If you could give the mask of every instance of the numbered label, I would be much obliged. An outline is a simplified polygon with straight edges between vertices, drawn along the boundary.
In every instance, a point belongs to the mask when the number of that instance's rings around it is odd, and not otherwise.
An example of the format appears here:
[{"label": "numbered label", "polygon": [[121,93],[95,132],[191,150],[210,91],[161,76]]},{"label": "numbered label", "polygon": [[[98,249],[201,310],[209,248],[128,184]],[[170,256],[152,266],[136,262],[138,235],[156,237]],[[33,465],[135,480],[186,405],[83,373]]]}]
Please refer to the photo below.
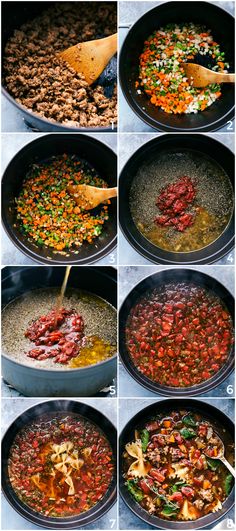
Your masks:
[{"label": "numbered label", "polygon": [[115,257],[114,253],[110,253],[112,254],[109,254],[109,262],[110,264],[114,264],[115,262]]},{"label": "numbered label", "polygon": [[232,519],[227,519],[227,529],[235,529],[235,525]]},{"label": "numbered label", "polygon": [[227,388],[227,392],[230,396],[231,395],[235,392],[234,391],[233,385],[228,385]]},{"label": "numbered label", "polygon": [[114,385],[112,385],[111,387],[110,385],[109,391],[110,389],[110,394],[113,395],[116,393],[116,390]]},{"label": "numbered label", "polygon": [[110,525],[110,529],[114,529],[116,523],[116,519],[109,519]]},{"label": "numbered label", "polygon": [[227,121],[227,130],[229,131],[233,131],[233,122],[231,121]]}]

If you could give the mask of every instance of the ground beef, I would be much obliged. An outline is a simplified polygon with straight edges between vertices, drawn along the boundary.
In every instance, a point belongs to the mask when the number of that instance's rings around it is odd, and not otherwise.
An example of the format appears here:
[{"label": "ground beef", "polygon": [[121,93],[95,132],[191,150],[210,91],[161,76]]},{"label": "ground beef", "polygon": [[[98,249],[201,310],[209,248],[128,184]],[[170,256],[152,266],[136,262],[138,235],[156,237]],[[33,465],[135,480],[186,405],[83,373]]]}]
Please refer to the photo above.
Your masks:
[{"label": "ground beef", "polygon": [[29,110],[54,122],[59,122],[66,126],[81,127],[90,127],[109,126],[117,121],[117,95],[115,87],[112,97],[106,97],[100,85],[89,87],[85,80],[56,55],[60,51],[81,42],[107,36],[117,31],[117,23],[116,4],[112,2],[68,2],[66,3],[58,3],[46,10],[39,16],[33,20],[22,25],[7,42],[3,66],[4,83],[9,92],[18,103],[22,104]]}]

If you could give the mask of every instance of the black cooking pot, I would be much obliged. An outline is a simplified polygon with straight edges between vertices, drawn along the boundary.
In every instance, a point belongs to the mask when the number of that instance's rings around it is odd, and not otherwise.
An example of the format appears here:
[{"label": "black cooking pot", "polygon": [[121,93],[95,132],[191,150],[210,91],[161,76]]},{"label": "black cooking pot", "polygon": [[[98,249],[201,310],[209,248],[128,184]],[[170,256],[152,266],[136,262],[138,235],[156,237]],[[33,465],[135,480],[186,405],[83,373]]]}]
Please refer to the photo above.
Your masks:
[{"label": "black cooking pot", "polygon": [[121,360],[131,377],[144,387],[152,392],[167,396],[188,396],[203,395],[223,382],[234,369],[234,348],[232,347],[225,365],[213,376],[209,379],[197,385],[189,387],[169,387],[153,381],[141,373],[134,365],[127,349],[126,342],[125,331],[128,317],[132,308],[141,297],[147,292],[170,282],[192,282],[211,291],[219,297],[230,313],[234,324],[234,299],[230,292],[219,282],[216,279],[196,270],[175,268],[161,271],[145,278],[133,288],[124,301],[120,309],[119,316],[119,351]]},{"label": "black cooking pot", "polygon": [[[48,396],[59,397],[93,396],[107,386],[111,385],[117,373],[117,356],[115,355],[99,363],[82,368],[53,370],[54,369],[43,369],[25,365],[13,359],[8,352],[2,352],[2,375],[4,380],[25,396],[50,397]],[[34,289],[61,287],[65,272],[65,267],[42,267],[38,266],[30,267],[9,266],[2,269],[2,304],[3,310],[8,303]],[[83,289],[104,299],[113,306],[117,308],[117,271],[111,267],[72,267],[68,281],[68,288]],[[17,323],[9,323],[13,333]]]},{"label": "black cooking pot", "polygon": [[233,189],[234,187],[234,167],[235,161],[234,154],[222,143],[208,136],[197,134],[174,134],[159,136],[141,146],[130,158],[122,170],[119,181],[119,215],[120,225],[124,235],[132,246],[143,256],[153,262],[161,264],[207,264],[215,262],[231,251],[234,246],[234,214],[228,225],[222,234],[213,242],[204,248],[196,251],[188,252],[172,252],[161,249],[145,238],[137,228],[133,220],[130,209],[129,199],[131,186],[136,177],[139,168],[153,159],[160,153],[167,152],[197,152],[203,157],[211,158],[221,166],[230,179]]},{"label": "black cooking pot", "polygon": [[36,418],[48,413],[59,412],[75,413],[80,415],[97,425],[103,432],[106,436],[111,446],[114,459],[116,462],[117,442],[117,434],[116,429],[109,419],[97,409],[85,404],[79,402],[67,400],[54,400],[40,403],[28,409],[18,417],[15,420],[8,428],[2,440],[2,486],[4,495],[10,504],[20,515],[36,525],[50,529],[71,529],[80,527],[90,523],[104,515],[112,506],[116,500],[116,474],[115,474],[107,492],[100,502],[99,502],[91,509],[77,516],[63,518],[47,517],[36,512],[22,502],[17,496],[11,485],[8,472],[8,461],[11,446],[18,432]]},{"label": "black cooking pot", "polygon": [[121,88],[128,103],[134,112],[146,123],[157,130],[170,132],[179,131],[198,131],[205,132],[218,130],[234,118],[234,87],[232,83],[222,86],[222,95],[217,101],[204,111],[196,114],[171,115],[159,109],[152,104],[145,93],[138,94],[135,85],[139,75],[139,57],[143,50],[144,42],[154,31],[170,23],[176,23],[191,22],[195,24],[202,24],[211,29],[214,39],[218,42],[230,65],[230,71],[234,70],[234,18],[223,9],[212,3],[197,1],[174,1],[172,2],[165,2],[146,12],[131,28],[126,37],[120,52],[119,73]]},{"label": "black cooking pot", "polygon": [[[6,44],[8,40],[12,35],[15,29],[17,29],[23,24],[38,16],[49,7],[53,5],[53,2],[47,1],[27,2],[29,1],[13,1],[10,5],[7,1],[2,3],[2,59],[3,57]],[[7,99],[16,109],[29,127],[36,131],[51,132],[76,131],[77,132],[83,131],[84,132],[113,132],[117,130],[116,126],[104,127],[71,127],[63,125],[59,123],[55,123],[49,120],[29,111],[22,105],[16,102],[16,100],[12,97],[4,86],[2,88],[2,93]],[[114,86],[114,79],[116,78],[117,66],[117,59],[114,57],[110,62],[104,73],[100,77],[97,83],[104,87],[105,93],[108,97],[112,94]],[[113,6],[116,6],[115,1]]]},{"label": "black cooking pot", "polygon": [[218,433],[224,442],[226,438],[226,432],[234,442],[234,424],[225,414],[215,407],[205,402],[195,400],[175,399],[171,399],[156,402],[138,412],[127,424],[120,435],[119,450],[119,471],[120,493],[127,506],[140,518],[150,525],[160,529],[179,530],[183,531],[191,529],[196,529],[205,528],[214,524],[234,506],[234,488],[228,497],[225,501],[221,510],[193,521],[173,521],[165,520],[150,514],[139,505],[128,492],[123,476],[123,454],[126,444],[134,439],[134,431],[139,425],[143,425],[144,422],[157,414],[166,413],[181,408],[196,412],[203,416],[207,420],[212,423]]},{"label": "black cooking pot", "polygon": [[93,244],[84,243],[77,254],[70,250],[64,254],[49,247],[37,245],[32,239],[31,243],[26,235],[22,234],[16,220],[15,199],[21,190],[23,181],[31,165],[45,160],[53,156],[66,153],[76,155],[84,159],[94,167],[110,187],[116,186],[117,180],[117,156],[108,146],[92,137],[81,134],[50,134],[37,138],[22,148],[11,161],[5,170],[2,181],[2,217],[3,225],[9,237],[17,248],[30,258],[40,263],[49,264],[83,264],[92,263],[112,252],[116,245],[117,223],[117,210],[116,199],[111,201],[109,208],[109,221],[105,223],[103,232]]}]

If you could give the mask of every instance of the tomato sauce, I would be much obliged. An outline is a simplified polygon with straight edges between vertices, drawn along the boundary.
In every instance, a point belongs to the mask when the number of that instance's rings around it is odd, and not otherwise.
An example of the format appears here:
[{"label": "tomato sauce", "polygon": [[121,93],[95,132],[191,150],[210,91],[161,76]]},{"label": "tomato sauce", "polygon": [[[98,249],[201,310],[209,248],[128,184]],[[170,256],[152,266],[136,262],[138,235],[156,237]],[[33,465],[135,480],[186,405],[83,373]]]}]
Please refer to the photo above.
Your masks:
[{"label": "tomato sauce", "polygon": [[75,309],[67,310],[65,308],[61,308],[57,313],[54,309],[47,314],[42,316],[31,324],[25,333],[25,336],[34,343],[35,347],[28,352],[29,357],[39,360],[44,360],[52,357],[54,362],[67,364],[72,358],[77,356],[85,338],[84,333],[84,322],[82,316],[77,313]]},{"label": "tomato sauce", "polygon": [[187,387],[199,384],[209,379],[217,373],[226,362],[234,339],[232,319],[228,310],[214,293],[192,283],[180,282],[167,284],[144,295],[132,309],[127,321],[126,332],[126,341],[129,354],[137,369],[148,378],[163,385],[173,387]]},{"label": "tomato sauce", "polygon": [[17,434],[11,447],[8,465],[9,475],[12,486],[21,501],[39,513],[51,517],[62,517],[78,515],[96,505],[105,495],[113,478],[114,470],[114,462],[111,447],[106,437],[97,426],[77,414],[55,413],[40,417],[25,427]]},{"label": "tomato sauce", "polygon": [[163,214],[158,216],[154,219],[155,223],[164,226],[172,226],[176,231],[183,232],[188,227],[194,223],[194,214],[186,211],[192,204],[196,195],[196,190],[193,182],[188,176],[182,176],[174,183],[169,185],[163,189],[157,199],[156,204],[161,212]]}]

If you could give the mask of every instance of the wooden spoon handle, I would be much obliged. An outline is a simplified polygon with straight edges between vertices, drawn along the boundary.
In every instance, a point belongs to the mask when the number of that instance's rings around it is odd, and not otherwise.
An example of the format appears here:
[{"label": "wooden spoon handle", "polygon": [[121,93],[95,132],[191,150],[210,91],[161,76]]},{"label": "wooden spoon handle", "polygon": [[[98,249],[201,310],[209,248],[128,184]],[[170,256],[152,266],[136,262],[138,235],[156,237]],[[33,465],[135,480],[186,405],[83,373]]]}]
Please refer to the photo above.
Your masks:
[{"label": "wooden spoon handle", "polygon": [[96,46],[98,53],[100,47],[104,55],[104,62],[106,65],[109,61],[117,51],[117,42],[118,34],[116,33],[105,38],[96,40]]},{"label": "wooden spoon handle", "polygon": [[102,191],[102,194],[104,198],[104,200],[107,199],[114,197],[116,197],[118,193],[118,188],[116,187],[112,188],[104,189]]},{"label": "wooden spoon handle", "polygon": [[217,72],[211,75],[212,82],[221,83],[221,82],[226,83],[235,83],[235,75],[234,73],[230,74],[226,73],[217,73]]},{"label": "wooden spoon handle", "polygon": [[117,42],[118,36],[118,34],[116,33],[106,38],[107,42],[108,44],[109,42],[109,48],[111,56],[111,57],[117,52],[118,40]]}]

